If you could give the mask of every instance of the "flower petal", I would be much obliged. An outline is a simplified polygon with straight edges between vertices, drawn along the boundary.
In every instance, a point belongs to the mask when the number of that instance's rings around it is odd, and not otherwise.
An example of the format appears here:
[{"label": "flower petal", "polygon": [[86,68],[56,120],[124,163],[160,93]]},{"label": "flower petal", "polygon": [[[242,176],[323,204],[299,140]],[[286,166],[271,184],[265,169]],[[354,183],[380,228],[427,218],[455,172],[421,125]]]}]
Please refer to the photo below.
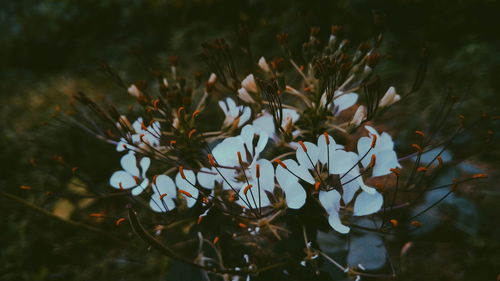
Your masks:
[{"label": "flower petal", "polygon": [[331,227],[338,232],[342,234],[347,234],[350,230],[350,228],[342,224],[341,220],[340,219],[338,211],[333,211],[329,213],[329,216],[328,221]]},{"label": "flower petal", "polygon": [[330,156],[329,173],[332,174],[344,174],[351,170],[351,171],[357,169],[356,164],[356,160],[357,156],[353,156],[352,152],[347,152],[343,150],[333,150],[335,151],[330,151]]},{"label": "flower petal", "polygon": [[183,190],[191,194],[192,196],[193,197],[185,196],[183,195],[187,202],[187,206],[190,208],[195,204],[198,198],[199,190],[195,187],[192,185],[196,185],[196,177],[193,171],[189,170],[184,170],[184,173],[187,179],[183,179],[180,172],[178,173],[176,177],[175,182],[178,188]]},{"label": "flower petal", "polygon": [[200,185],[205,188],[210,189],[214,189],[216,182],[220,181],[220,177],[217,172],[214,168],[209,169],[207,168],[201,168],[200,172],[198,172],[197,177],[197,179]]},{"label": "flower petal", "polygon": [[357,102],[358,98],[358,94],[354,93],[348,93],[336,98],[335,98],[333,102],[334,106],[334,115],[337,115],[344,110],[352,106]]},{"label": "flower petal", "polygon": [[314,169],[318,161],[318,149],[316,145],[310,142],[304,142],[304,146],[306,147],[307,151],[307,152],[300,146],[297,148],[296,155],[297,160],[301,166],[303,166],[307,168],[308,169]]},{"label": "flower petal", "polygon": [[372,214],[378,212],[382,206],[383,202],[383,196],[379,192],[375,192],[373,195],[363,191],[358,196],[354,204],[354,209],[353,216],[362,216]]},{"label": "flower petal", "polygon": [[133,176],[128,173],[124,171],[120,170],[113,173],[111,177],[109,182],[111,186],[117,189],[120,189],[120,182],[123,189],[129,189],[137,185],[137,184]]},{"label": "flower petal", "polygon": [[335,190],[331,190],[327,191],[320,191],[319,194],[319,200],[321,204],[325,209],[327,213],[336,212],[340,209],[340,203],[341,195]]},{"label": "flower petal", "polygon": [[140,175],[139,170],[137,166],[136,157],[134,152],[133,151],[129,151],[128,153],[121,158],[121,165],[125,171],[132,175],[133,176],[138,176]]},{"label": "flower petal", "polygon": [[285,194],[286,198],[287,206],[290,208],[295,209],[299,209],[305,204],[306,198],[307,197],[306,192],[300,183],[294,182],[287,186],[283,188],[282,188]]}]

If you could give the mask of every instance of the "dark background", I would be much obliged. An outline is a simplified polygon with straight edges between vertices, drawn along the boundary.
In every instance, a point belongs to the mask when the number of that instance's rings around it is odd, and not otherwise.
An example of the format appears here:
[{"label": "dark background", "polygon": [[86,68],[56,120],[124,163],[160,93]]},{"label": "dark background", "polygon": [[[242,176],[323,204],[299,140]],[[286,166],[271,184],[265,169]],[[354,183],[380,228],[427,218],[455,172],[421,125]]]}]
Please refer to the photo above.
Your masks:
[{"label": "dark background", "polygon": [[[0,187],[50,211],[58,210],[73,220],[88,222],[127,238],[127,245],[114,244],[94,233],[66,225],[35,213],[4,198],[0,198],[0,280],[166,280],[170,265],[168,260],[147,249],[124,228],[116,228],[113,221],[89,219],[85,214],[90,211],[71,195],[64,200],[47,196],[46,191],[70,190],[69,195],[80,192],[71,171],[75,165],[96,183],[89,188],[106,190],[108,176],[118,167],[118,156],[111,147],[83,134],[75,127],[61,125],[52,119],[59,105],[65,109],[71,94],[81,90],[97,98],[115,102],[121,108],[133,101],[98,70],[99,63],[105,60],[118,69],[128,83],[147,78],[145,73],[129,50],[141,50],[150,65],[166,69],[169,55],[179,55],[179,68],[187,73],[208,71],[197,57],[202,42],[219,36],[234,42],[239,23],[248,25],[255,62],[261,54],[269,58],[279,56],[279,48],[274,36],[279,32],[290,32],[291,44],[299,49],[311,26],[319,26],[326,37],[331,24],[343,25],[346,36],[356,44],[376,34],[372,16],[375,9],[385,19],[383,52],[388,55],[379,70],[385,84],[395,85],[397,89],[409,87],[418,64],[420,49],[426,47],[429,54],[429,70],[424,89],[402,104],[405,123],[395,122],[401,129],[402,138],[407,135],[403,130],[426,125],[432,120],[423,118],[422,110],[436,102],[450,86],[464,100],[459,109],[468,118],[484,113],[498,114],[500,103],[499,95],[500,47],[498,14],[500,6],[496,1],[455,0],[447,1],[400,0],[396,1],[345,0],[337,1],[244,1],[222,0],[175,1],[157,0],[106,1],[30,0],[0,1],[0,150]],[[474,202],[480,211],[479,224],[474,236],[445,227],[432,234],[435,239],[422,238],[419,249],[403,280],[495,280],[500,268],[500,246],[498,224],[498,179],[462,194]],[[490,147],[472,158],[478,167],[494,174],[498,167],[498,136]],[[471,136],[463,145],[469,147],[481,146],[483,136]],[[104,200],[92,206],[98,212],[99,207],[118,203]],[[29,185],[31,190],[18,189],[20,185]],[[60,160],[59,155],[64,156],[64,165]]]}]

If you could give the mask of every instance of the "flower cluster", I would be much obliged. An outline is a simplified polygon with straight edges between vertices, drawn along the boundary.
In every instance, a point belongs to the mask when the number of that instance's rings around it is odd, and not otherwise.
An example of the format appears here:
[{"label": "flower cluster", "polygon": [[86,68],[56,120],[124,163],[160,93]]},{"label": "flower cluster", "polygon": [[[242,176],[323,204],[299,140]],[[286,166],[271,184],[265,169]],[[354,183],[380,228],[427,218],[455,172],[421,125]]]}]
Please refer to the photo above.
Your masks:
[{"label": "flower cluster", "polygon": [[[381,56],[377,52],[381,37],[377,38],[372,45],[363,42],[354,52],[348,50],[349,41],[340,39],[339,27],[334,26],[326,45],[319,42],[317,29],[313,29],[303,48],[304,63],[300,66],[291,55],[287,34],[277,35],[284,56],[271,60],[262,56],[255,64],[252,73],[237,74],[230,46],[222,39],[204,44],[201,56],[212,72],[204,84],[198,73],[192,82],[178,75],[177,59],[171,58],[170,73],[156,73],[158,94],[154,94],[142,83],[133,83],[127,90],[144,109],[138,118],[133,122],[113,108],[107,112],[83,95],[77,96],[78,100],[112,125],[97,133],[98,137],[115,145],[117,151],[122,154],[121,163],[122,169],[112,174],[109,183],[113,188],[129,192],[134,202],[145,202],[157,216],[164,216],[173,221],[187,218],[195,223],[187,226],[187,237],[195,235],[202,245],[207,243],[216,249],[218,261],[208,255],[201,245],[192,264],[208,271],[241,275],[257,274],[270,260],[278,261],[276,268],[299,264],[304,267],[317,266],[317,257],[325,255],[315,238],[320,231],[332,231],[343,238],[355,229],[383,234],[393,232],[399,221],[387,213],[396,209],[399,189],[427,191],[426,175],[443,166],[441,151],[425,166],[420,166],[420,158],[431,145],[422,131],[417,131],[422,141],[411,146],[417,151],[404,158],[396,149],[390,133],[382,132],[375,120],[401,98],[392,85],[384,92],[379,77],[372,74]],[[304,238],[302,245],[295,245],[290,253],[305,248],[305,255],[299,255],[299,261],[291,254],[282,255],[273,244],[278,241],[292,241],[298,235]],[[347,266],[336,266],[357,276],[363,276],[364,266],[357,264]],[[135,232],[145,232],[138,222],[135,210],[128,212]],[[403,185],[403,165],[410,171]],[[362,226],[368,217],[376,227]],[[233,260],[223,267],[221,257]],[[246,262],[239,262],[243,252]],[[417,82],[410,92],[418,90]]]}]

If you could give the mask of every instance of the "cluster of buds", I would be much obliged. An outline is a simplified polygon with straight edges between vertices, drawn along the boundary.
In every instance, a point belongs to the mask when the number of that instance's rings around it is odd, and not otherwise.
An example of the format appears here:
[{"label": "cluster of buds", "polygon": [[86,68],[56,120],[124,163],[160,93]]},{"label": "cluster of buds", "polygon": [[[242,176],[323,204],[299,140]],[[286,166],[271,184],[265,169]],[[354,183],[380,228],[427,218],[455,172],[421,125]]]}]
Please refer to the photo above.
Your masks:
[{"label": "cluster of buds", "polygon": [[[367,268],[361,264],[339,262],[328,256],[317,240],[318,232],[328,232],[341,237],[371,233],[381,236],[397,234],[400,229],[411,230],[421,225],[417,219],[423,212],[409,216],[405,210],[414,206],[426,191],[448,188],[452,192],[463,182],[486,177],[481,174],[455,180],[447,185],[432,186],[432,179],[445,165],[441,155],[448,145],[467,128],[460,125],[455,135],[444,143],[433,143],[434,132],[415,131],[418,142],[411,144],[411,153],[405,156],[397,152],[391,134],[380,130],[374,120],[397,102],[420,87],[421,80],[408,93],[399,95],[392,85],[384,92],[379,77],[373,75],[375,67],[383,56],[377,52],[382,36],[369,43],[363,41],[356,50],[349,50],[350,42],[340,36],[341,27],[333,26],[327,44],[321,43],[319,28],[312,28],[309,38],[303,45],[303,63],[297,63],[288,42],[289,34],[283,33],[276,36],[284,56],[272,59],[261,57],[255,61],[252,73],[238,73],[230,45],[222,39],[203,44],[202,58],[212,72],[203,84],[203,74],[197,73],[192,81],[178,75],[177,58],[170,59],[170,71],[155,72],[158,94],[148,91],[145,83],[136,83],[125,87],[144,109],[140,116],[133,122],[113,108],[102,108],[81,93],[77,99],[98,121],[84,114],[79,118],[72,116],[79,126],[115,146],[118,152],[123,153],[120,170],[111,175],[109,186],[128,193],[133,198],[129,214],[130,223],[141,238],[170,257],[189,263],[212,274],[231,275],[237,279],[270,274],[323,274],[320,269],[321,263],[330,263],[352,276],[375,276],[369,272],[390,264],[385,254],[378,268]],[[161,243],[141,223],[137,214],[149,211],[141,208],[145,204],[156,214],[158,226],[165,220],[185,226],[184,239],[197,241],[199,247],[178,248],[176,243],[167,239]],[[431,150],[436,157],[422,166],[421,158]],[[395,276],[395,268],[387,276]]]}]

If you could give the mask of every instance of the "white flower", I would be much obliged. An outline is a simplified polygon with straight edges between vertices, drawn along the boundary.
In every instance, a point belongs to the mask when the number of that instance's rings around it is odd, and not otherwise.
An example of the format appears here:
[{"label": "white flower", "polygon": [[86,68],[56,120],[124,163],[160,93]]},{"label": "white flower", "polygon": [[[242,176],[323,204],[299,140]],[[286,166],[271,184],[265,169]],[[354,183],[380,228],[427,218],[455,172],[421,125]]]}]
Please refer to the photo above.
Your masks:
[{"label": "white flower", "polygon": [[117,189],[132,189],[132,195],[137,196],[148,186],[149,182],[146,176],[146,172],[148,169],[150,164],[150,160],[148,157],[144,157],[140,160],[139,167],[137,164],[137,160],[134,151],[130,151],[121,158],[121,165],[123,170],[118,171],[114,172],[109,181],[111,186]]},{"label": "white flower", "polygon": [[397,94],[395,88],[392,86],[391,86],[384,95],[379,102],[379,107],[384,107],[389,106],[393,104],[401,99],[400,95]]},{"label": "white flower", "polygon": [[143,128],[143,120],[141,116],[132,124],[132,128],[135,133],[128,135],[132,142],[131,144],[124,138],[120,138],[119,142],[117,143],[116,150],[120,152],[127,150],[135,150],[134,146],[138,145],[146,149],[148,146],[157,147],[160,145],[160,137],[161,133],[160,128],[160,123],[157,121],[153,121],[150,126]]},{"label": "white flower", "polygon": [[[264,149],[268,140],[268,135],[264,132],[258,136],[258,140],[255,146],[253,141],[256,135],[254,126],[247,125],[243,127],[239,136],[227,138],[213,148],[212,155],[218,166],[210,169],[204,168],[198,174],[198,179],[201,185],[206,188],[213,189],[216,183],[222,183],[224,190],[239,190],[240,204],[246,207],[256,208],[268,206],[270,202],[265,192],[266,191],[272,192],[274,188],[274,169],[270,161],[263,159],[259,159],[259,155]],[[244,189],[251,185],[246,191]],[[239,157],[241,157],[241,164]]]},{"label": "white flower", "polygon": [[258,65],[262,70],[266,72],[270,72],[271,70],[265,58],[263,57],[261,57],[258,62]]},{"label": "white flower", "polygon": [[[264,111],[261,116],[255,119],[252,124],[257,129],[257,133],[264,132],[274,140],[277,138],[275,125],[274,122],[273,117],[269,112]],[[284,108],[282,112],[283,112],[281,127],[285,128],[292,125],[297,122],[300,116],[296,111],[292,109]],[[292,132],[292,134],[296,135],[296,132]]]},{"label": "white flower", "polygon": [[165,175],[158,175],[153,185],[153,193],[150,200],[150,208],[156,212],[165,212],[173,210],[176,206],[174,200],[177,194],[176,187],[173,180],[169,176]]},{"label": "white flower", "polygon": [[251,115],[251,108],[244,106],[237,106],[233,99],[229,98],[226,98],[226,101],[219,101],[219,105],[225,115],[224,126],[229,127],[238,119],[237,127],[240,127],[250,119]]},{"label": "white flower", "polygon": [[[390,168],[400,168],[401,166],[398,161],[397,155],[394,149],[394,144],[391,137],[388,133],[384,132],[380,135],[373,127],[365,126],[365,129],[372,135],[369,137],[363,137],[359,139],[357,145],[359,156],[367,155],[361,160],[362,167],[367,167],[370,163],[373,154],[376,158],[375,166],[373,168],[372,176],[376,177],[386,175],[391,173]],[[375,143],[373,148],[370,148],[375,137]]]},{"label": "white flower", "polygon": [[[298,163],[292,160],[284,160],[282,165],[278,165],[276,169],[276,177],[278,182],[284,191],[286,196],[287,203],[290,208],[301,208],[306,199],[306,194],[305,189],[299,184],[299,179],[304,181],[312,185],[318,180],[317,184],[326,188],[319,191],[319,199],[329,216],[329,224],[336,230],[341,233],[347,233],[350,229],[341,223],[339,213],[342,198],[344,204],[349,204],[361,188],[354,204],[353,216],[361,216],[371,214],[377,212],[381,208],[383,201],[383,197],[375,189],[364,184],[362,176],[359,169],[359,158],[356,153],[344,151],[342,145],[337,145],[331,136],[325,134],[318,137],[317,145],[310,142],[305,142],[300,144],[297,149],[296,156]],[[322,179],[321,171],[326,168],[329,174],[338,175],[340,186],[330,186],[326,179]],[[336,189],[342,189],[342,196]],[[315,176],[311,176],[310,169]]]},{"label": "white flower", "polygon": [[258,93],[258,88],[254,78],[254,76],[253,74],[249,74],[247,77],[242,80],[241,84],[243,88],[250,92]]}]

